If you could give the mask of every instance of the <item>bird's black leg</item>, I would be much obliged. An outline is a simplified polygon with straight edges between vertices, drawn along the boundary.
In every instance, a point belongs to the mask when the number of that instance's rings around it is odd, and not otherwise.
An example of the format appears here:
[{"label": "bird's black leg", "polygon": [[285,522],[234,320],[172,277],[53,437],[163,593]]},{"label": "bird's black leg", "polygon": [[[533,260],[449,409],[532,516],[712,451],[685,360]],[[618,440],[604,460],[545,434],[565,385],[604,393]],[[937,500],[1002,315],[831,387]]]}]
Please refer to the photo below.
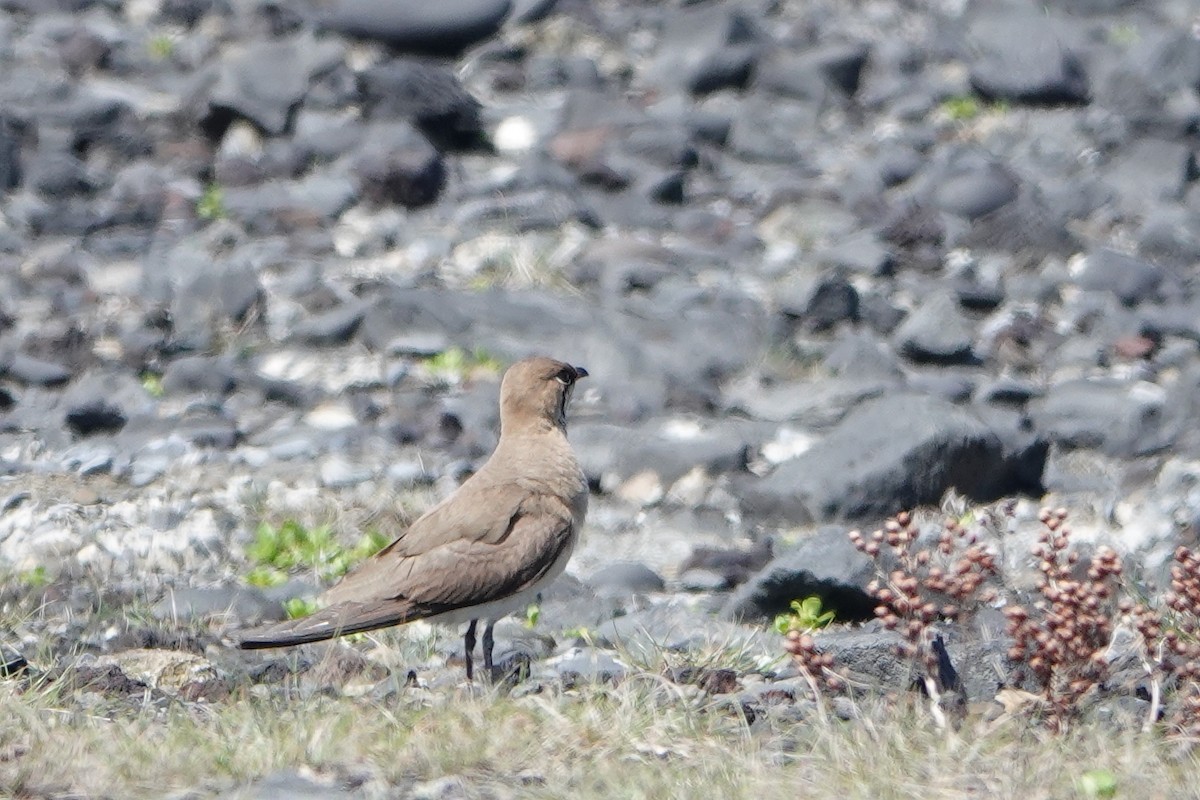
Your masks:
[{"label": "bird's black leg", "polygon": [[[473,681],[473,663],[472,656],[476,641],[476,630],[477,620],[472,619],[466,631],[464,639],[464,653],[467,681]],[[485,642],[487,641],[485,632]]]},{"label": "bird's black leg", "polygon": [[485,628],[482,641],[485,671],[490,681],[493,677],[493,650],[494,644],[493,631],[496,620],[489,620]]}]

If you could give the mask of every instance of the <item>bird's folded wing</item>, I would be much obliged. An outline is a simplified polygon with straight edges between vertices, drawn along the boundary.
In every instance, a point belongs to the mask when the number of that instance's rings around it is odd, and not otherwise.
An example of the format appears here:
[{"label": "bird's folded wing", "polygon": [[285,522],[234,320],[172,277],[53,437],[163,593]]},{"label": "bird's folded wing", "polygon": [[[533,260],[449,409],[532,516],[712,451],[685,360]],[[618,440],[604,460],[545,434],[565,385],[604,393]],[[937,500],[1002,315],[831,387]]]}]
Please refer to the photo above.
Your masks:
[{"label": "bird's folded wing", "polygon": [[[479,518],[465,509],[436,518],[440,524],[455,522],[465,526],[454,536],[441,529],[418,530],[417,540],[410,540],[412,530],[355,569],[325,594],[326,608],[308,617],[248,631],[241,635],[242,648],[282,646],[321,640],[340,635],[384,627],[505,598],[526,589],[548,573],[570,547],[574,522],[565,504],[553,496],[527,493],[506,516],[486,515],[491,522],[474,528],[466,527]],[[431,545],[422,550],[417,543]]]},{"label": "bird's folded wing", "polygon": [[544,575],[558,560],[571,541],[573,521],[566,504],[551,495],[526,493],[506,510],[493,507],[492,513],[476,513],[476,506],[447,505],[448,513],[423,517],[401,538],[365,562],[326,593],[324,600],[331,605],[346,602],[372,604],[387,600],[406,600],[421,617],[506,597],[520,591]]}]

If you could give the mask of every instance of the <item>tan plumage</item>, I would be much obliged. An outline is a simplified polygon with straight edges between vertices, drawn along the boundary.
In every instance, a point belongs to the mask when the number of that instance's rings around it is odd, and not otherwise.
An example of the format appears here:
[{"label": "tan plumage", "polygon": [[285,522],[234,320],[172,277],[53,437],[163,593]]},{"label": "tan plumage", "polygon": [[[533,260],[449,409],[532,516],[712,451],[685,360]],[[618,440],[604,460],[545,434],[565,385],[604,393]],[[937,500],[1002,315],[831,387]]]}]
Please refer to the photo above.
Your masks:
[{"label": "tan plumage", "polygon": [[483,640],[485,667],[492,668],[492,628],[496,619],[522,606],[564,569],[582,525],[587,505],[587,483],[566,438],[566,407],[575,384],[587,371],[550,358],[534,357],[515,363],[504,375],[500,393],[501,433],[497,447],[484,466],[448,497],[425,513],[395,540],[347,575],[324,595],[325,608],[307,617],[242,632],[239,645],[249,649],[295,645],[425,619],[449,623],[470,620],[466,635],[466,666],[471,679],[476,620],[488,619]]}]

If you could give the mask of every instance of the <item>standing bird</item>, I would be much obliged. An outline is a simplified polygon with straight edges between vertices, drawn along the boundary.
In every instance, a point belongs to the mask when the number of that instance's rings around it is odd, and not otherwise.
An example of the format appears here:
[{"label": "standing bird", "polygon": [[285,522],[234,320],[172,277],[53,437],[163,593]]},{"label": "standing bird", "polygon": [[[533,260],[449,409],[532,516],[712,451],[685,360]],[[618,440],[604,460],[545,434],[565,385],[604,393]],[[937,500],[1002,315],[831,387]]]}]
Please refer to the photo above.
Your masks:
[{"label": "standing bird", "polygon": [[500,387],[501,430],[497,447],[484,466],[449,496],[417,519],[402,535],[352,571],[324,594],[325,608],[307,617],[242,632],[239,647],[253,649],[302,644],[424,619],[452,625],[469,620],[464,640],[467,679],[472,680],[477,621],[487,620],[483,638],[484,665],[489,678],[493,670],[493,627],[499,618],[526,605],[565,569],[583,524],[588,502],[588,485],[566,437],[566,408],[577,380],[588,375],[587,370],[542,356],[519,361],[506,371]]}]

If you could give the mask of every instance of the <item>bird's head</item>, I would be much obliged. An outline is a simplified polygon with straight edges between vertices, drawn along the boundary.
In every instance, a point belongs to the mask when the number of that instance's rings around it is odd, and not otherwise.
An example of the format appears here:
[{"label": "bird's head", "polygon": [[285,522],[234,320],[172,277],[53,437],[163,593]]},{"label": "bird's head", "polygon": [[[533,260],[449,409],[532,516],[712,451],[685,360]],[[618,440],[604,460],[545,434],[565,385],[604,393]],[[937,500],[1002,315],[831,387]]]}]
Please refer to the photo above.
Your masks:
[{"label": "bird's head", "polygon": [[571,397],[576,382],[589,374],[586,369],[546,357],[531,357],[513,364],[506,372],[500,385],[501,434],[543,430],[555,427],[566,430],[566,407]]}]

